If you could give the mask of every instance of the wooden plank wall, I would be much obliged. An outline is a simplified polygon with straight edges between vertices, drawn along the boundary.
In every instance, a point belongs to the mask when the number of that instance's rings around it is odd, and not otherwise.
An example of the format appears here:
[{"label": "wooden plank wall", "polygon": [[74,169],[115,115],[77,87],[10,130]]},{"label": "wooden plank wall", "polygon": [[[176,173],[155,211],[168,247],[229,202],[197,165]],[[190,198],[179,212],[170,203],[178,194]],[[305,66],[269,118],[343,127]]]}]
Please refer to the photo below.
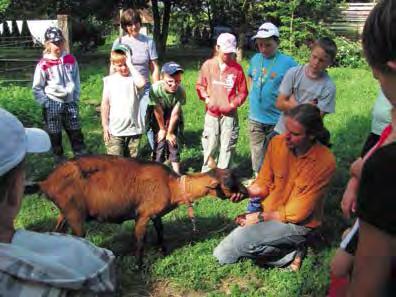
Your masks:
[{"label": "wooden plank wall", "polygon": [[330,29],[336,33],[337,35],[341,35],[350,38],[355,39],[359,39],[361,35],[364,25],[366,19],[373,7],[376,5],[375,1],[370,3],[348,3],[341,7],[341,13],[340,17],[333,22],[329,24]]}]

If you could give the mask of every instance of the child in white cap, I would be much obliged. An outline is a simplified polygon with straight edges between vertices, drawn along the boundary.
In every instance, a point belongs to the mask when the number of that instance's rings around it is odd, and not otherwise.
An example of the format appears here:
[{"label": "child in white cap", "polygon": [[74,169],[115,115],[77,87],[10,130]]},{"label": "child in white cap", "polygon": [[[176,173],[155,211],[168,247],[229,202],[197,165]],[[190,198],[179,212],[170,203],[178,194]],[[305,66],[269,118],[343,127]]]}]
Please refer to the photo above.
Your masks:
[{"label": "child in white cap", "polygon": [[208,172],[210,163],[214,161],[216,152],[218,150],[217,166],[222,169],[228,168],[238,140],[239,130],[237,108],[245,102],[248,93],[245,76],[242,67],[235,61],[233,56],[236,52],[236,39],[234,35],[229,33],[223,33],[218,36],[216,48],[217,54],[202,65],[196,85],[196,88],[199,98],[205,102],[206,106],[206,111],[202,142],[204,159],[202,169],[203,172]]},{"label": "child in white cap", "polygon": [[31,128],[24,128],[21,122],[14,116],[5,110],[0,108],[0,130],[3,134],[0,138],[0,275],[0,295],[14,297],[37,297],[52,296],[57,297],[81,294],[85,296],[95,296],[99,293],[111,292],[115,290],[114,262],[115,258],[112,252],[95,246],[83,239],[67,235],[52,233],[40,233],[14,228],[14,221],[20,209],[24,190],[25,166],[25,157],[27,153],[35,153],[46,152],[51,148],[50,139],[47,133],[41,129]]},{"label": "child in white cap", "polygon": [[293,58],[280,52],[278,48],[280,41],[278,28],[270,22],[266,22],[259,27],[256,35],[251,38],[255,41],[256,48],[258,52],[251,58],[247,75],[247,80],[250,91],[249,94],[249,130],[250,146],[252,165],[254,176],[256,176],[261,166],[265,152],[265,148],[269,141],[273,130],[280,116],[281,112],[275,105],[279,91],[279,87],[286,72],[292,67],[297,65]]}]

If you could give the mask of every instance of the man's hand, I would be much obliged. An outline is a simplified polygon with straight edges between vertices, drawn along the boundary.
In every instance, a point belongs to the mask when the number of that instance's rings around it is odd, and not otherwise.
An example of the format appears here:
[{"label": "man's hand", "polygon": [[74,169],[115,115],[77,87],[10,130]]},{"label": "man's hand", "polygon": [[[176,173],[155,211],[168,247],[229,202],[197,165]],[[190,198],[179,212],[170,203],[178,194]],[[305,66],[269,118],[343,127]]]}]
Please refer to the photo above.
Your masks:
[{"label": "man's hand", "polygon": [[238,202],[244,199],[245,198],[243,194],[239,192],[237,193],[233,193],[230,198],[230,201],[235,202],[233,203]]},{"label": "man's hand", "polygon": [[159,142],[165,139],[166,135],[166,130],[162,129],[160,129],[157,135],[157,142]]},{"label": "man's hand", "polygon": [[247,188],[248,192],[250,197],[261,197],[261,190],[260,186],[254,183],[252,185]]},{"label": "man's hand", "polygon": [[261,219],[262,213],[260,212],[256,212],[252,213],[249,213],[240,215],[236,217],[235,222],[241,226],[247,226],[259,223],[261,220],[262,222],[262,217]]},{"label": "man's hand", "polygon": [[175,147],[177,143],[175,134],[171,133],[167,133],[166,135],[166,139],[169,143],[171,146]]}]

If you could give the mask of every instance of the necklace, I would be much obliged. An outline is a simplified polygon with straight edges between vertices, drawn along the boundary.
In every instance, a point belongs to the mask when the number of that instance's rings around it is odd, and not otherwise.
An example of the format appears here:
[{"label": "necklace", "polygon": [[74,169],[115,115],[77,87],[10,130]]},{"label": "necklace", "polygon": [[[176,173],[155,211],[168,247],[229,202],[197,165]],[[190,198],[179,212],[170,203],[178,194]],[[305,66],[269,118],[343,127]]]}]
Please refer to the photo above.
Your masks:
[{"label": "necklace", "polygon": [[[269,66],[266,70],[264,67],[264,59],[265,59],[263,55],[261,55],[261,59],[260,76],[259,78],[260,82],[260,87],[259,85],[260,90],[260,94],[264,85],[266,84],[270,76],[272,68],[276,61],[278,56],[278,52],[276,52],[274,57],[273,57]],[[262,100],[260,95],[260,102]],[[265,69],[266,71],[266,73],[262,73],[264,72]]]}]

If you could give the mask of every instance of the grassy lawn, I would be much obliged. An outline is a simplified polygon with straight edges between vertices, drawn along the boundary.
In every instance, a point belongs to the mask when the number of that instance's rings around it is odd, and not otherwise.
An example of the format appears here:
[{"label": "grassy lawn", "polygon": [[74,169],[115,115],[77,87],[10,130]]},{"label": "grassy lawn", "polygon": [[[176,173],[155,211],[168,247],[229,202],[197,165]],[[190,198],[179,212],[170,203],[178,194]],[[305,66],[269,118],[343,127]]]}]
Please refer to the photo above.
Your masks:
[{"label": "grassy lawn", "polygon": [[[91,223],[87,224],[87,238],[97,245],[111,249],[117,256],[119,286],[119,296],[324,296],[328,285],[329,271],[329,262],[338,243],[341,232],[348,222],[342,218],[339,203],[348,175],[347,169],[349,164],[359,153],[365,138],[370,128],[370,109],[377,94],[377,83],[373,80],[370,72],[365,69],[330,69],[330,74],[337,84],[337,96],[336,113],[326,117],[325,122],[332,134],[333,151],[337,158],[338,169],[327,197],[325,211],[326,219],[322,228],[323,240],[310,249],[300,271],[294,274],[285,269],[264,269],[256,267],[249,259],[233,265],[219,266],[212,255],[213,248],[234,228],[233,218],[245,210],[246,202],[236,204],[207,197],[194,206],[200,233],[192,234],[186,207],[181,207],[164,217],[165,237],[170,249],[170,254],[164,258],[153,244],[155,238],[154,230],[150,224],[145,260],[145,267],[142,271],[136,270],[135,259],[131,253],[133,242],[133,222],[126,222],[122,225]],[[189,50],[184,50],[172,56],[186,68],[183,80],[188,99],[184,109],[186,123],[185,128],[186,143],[182,153],[182,170],[187,171],[199,171],[202,160],[200,140],[203,125],[204,105],[197,97],[194,87],[200,62],[203,57],[189,55]],[[108,68],[106,55],[96,55],[85,63],[82,56],[80,61],[82,86],[81,115],[86,141],[91,152],[105,153],[99,115],[95,110],[101,99],[102,79]],[[41,110],[34,102],[29,86],[10,86],[3,86],[0,95],[0,105],[14,113],[27,125],[41,126]],[[16,223],[18,227],[39,231],[51,231],[55,224],[57,210],[55,206],[38,195],[27,195]],[[240,110],[240,134],[234,166],[238,175],[245,178],[250,177],[250,160],[247,125],[248,113],[247,102]],[[42,156],[28,156],[28,178],[36,180],[44,178],[53,167],[51,156],[49,154]],[[147,157],[147,150],[142,143],[142,158]],[[71,156],[69,146],[66,153]]]}]

